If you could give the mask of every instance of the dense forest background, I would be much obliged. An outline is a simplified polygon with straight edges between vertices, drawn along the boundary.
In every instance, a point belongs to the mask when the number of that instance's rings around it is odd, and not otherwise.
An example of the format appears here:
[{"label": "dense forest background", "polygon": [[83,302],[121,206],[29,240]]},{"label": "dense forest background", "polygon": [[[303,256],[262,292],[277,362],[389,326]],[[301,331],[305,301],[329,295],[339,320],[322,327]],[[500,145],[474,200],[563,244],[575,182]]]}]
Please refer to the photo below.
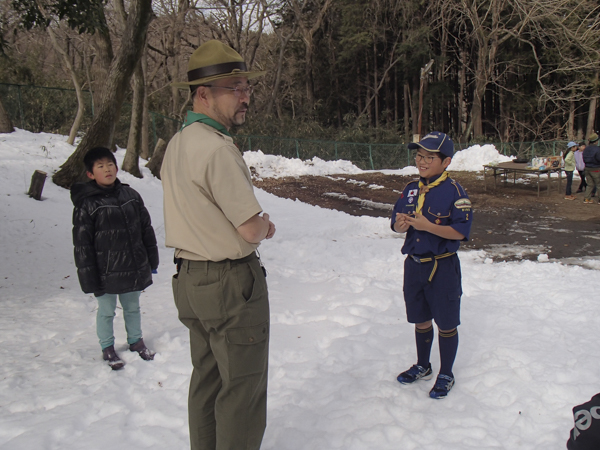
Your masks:
[{"label": "dense forest background", "polygon": [[[251,68],[269,72],[257,81],[248,122],[241,134],[315,138],[359,142],[406,142],[433,129],[449,132],[458,142],[496,142],[583,139],[595,130],[600,68],[600,6],[598,1],[575,0],[179,0],[0,0],[0,82],[71,88],[91,94],[96,111],[111,103],[110,114],[119,115],[123,101],[132,104],[130,141],[139,142],[138,154],[148,152],[148,110],[181,120],[189,106],[188,92],[171,88],[170,83],[185,79],[189,55],[207,39],[221,39],[241,53]],[[76,118],[86,107],[82,100],[78,109],[64,113]],[[121,79],[113,73],[121,66]],[[71,133],[86,131],[74,126]]]}]

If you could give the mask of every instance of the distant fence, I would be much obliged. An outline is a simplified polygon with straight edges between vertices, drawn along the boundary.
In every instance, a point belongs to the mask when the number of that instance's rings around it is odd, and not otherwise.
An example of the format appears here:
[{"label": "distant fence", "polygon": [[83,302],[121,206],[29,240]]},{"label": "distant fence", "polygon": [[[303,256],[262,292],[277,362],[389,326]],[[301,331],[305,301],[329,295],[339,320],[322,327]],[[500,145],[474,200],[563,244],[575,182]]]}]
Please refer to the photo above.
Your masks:
[{"label": "distant fence", "polygon": [[[360,143],[263,136],[252,136],[238,134],[233,137],[241,151],[260,150],[264,153],[305,160],[315,157],[325,160],[347,159],[363,170],[396,169],[413,164],[413,152],[408,149],[405,143],[392,144]],[[71,89],[0,83],[0,98],[14,126],[34,132],[47,132],[68,135],[77,109],[77,101],[75,91]],[[492,143],[501,154],[529,160],[534,157],[559,155],[566,146],[567,141]],[[181,121],[150,111],[149,142],[153,144],[151,151],[159,138],[168,141],[181,125]],[[126,147],[131,114],[131,104],[125,103],[121,109],[121,115],[116,127],[115,135],[117,144],[122,147]],[[93,118],[93,104],[90,92],[84,91],[86,110],[80,130],[87,130]],[[474,144],[455,143],[455,150],[460,151]]]},{"label": "distant fence", "polygon": [[[360,168],[368,170],[393,169],[401,168],[414,164],[414,151],[409,150],[406,144],[376,144],[329,141],[261,136],[251,136],[237,135],[233,137],[241,151],[260,150],[265,153],[306,160],[316,157],[325,160],[334,160],[341,159],[348,160]],[[546,141],[544,142],[527,142],[493,143],[498,152],[504,155],[530,160],[534,157],[559,155],[562,150],[566,148],[567,141]],[[455,151],[461,151],[475,144],[467,144],[455,143]]]},{"label": "distant fence", "polygon": [[[44,132],[68,135],[70,131],[77,109],[77,99],[75,91],[71,89],[0,83],[0,98],[14,126],[33,132]],[[148,135],[148,142],[152,143],[151,152],[160,137],[167,142],[181,125],[180,121],[176,120],[155,112],[150,112]],[[125,102],[121,108],[121,114],[116,126],[115,133],[116,143],[123,148],[127,145],[131,114],[131,104]],[[85,111],[79,132],[86,130],[92,122],[94,111],[92,96],[89,91],[84,91]]]}]

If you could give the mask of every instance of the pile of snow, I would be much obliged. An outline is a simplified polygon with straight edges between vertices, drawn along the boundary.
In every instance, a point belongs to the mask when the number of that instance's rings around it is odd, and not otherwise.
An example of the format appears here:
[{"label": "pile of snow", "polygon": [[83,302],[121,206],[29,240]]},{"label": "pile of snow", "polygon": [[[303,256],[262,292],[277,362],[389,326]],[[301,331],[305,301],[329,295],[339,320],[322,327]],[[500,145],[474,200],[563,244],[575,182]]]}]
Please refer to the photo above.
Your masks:
[{"label": "pile of snow", "polygon": [[479,171],[483,170],[483,166],[492,163],[497,163],[511,161],[515,157],[508,157],[500,154],[497,150],[494,145],[490,144],[484,145],[474,145],[464,150],[456,152],[448,169],[450,171]]},{"label": "pile of snow", "polygon": [[[321,176],[335,174],[356,174],[374,172],[370,170],[362,170],[350,162],[345,160],[325,161],[315,156],[310,160],[303,161],[296,158],[287,158],[276,155],[265,155],[261,150],[256,151],[248,151],[244,153],[244,158],[248,166],[253,168],[258,178],[279,178],[292,176],[311,175]],[[456,152],[448,169],[450,171],[482,171],[485,164],[509,161],[513,158],[501,155],[492,144],[482,145],[475,145],[464,150]],[[389,169],[377,171],[387,174],[410,176],[417,175],[418,171],[415,166],[408,166],[401,169]]]},{"label": "pile of snow", "polygon": [[297,158],[287,158],[277,155],[265,155],[261,150],[256,151],[247,151],[243,155],[247,165],[255,170],[256,174],[261,178],[280,178],[290,176],[296,176],[307,175],[320,176],[345,173],[352,174],[362,173],[363,171],[349,161],[342,160],[332,161],[325,161],[315,156],[310,160],[303,161]]},{"label": "pile of snow", "polygon": [[[395,376],[415,363],[414,327],[406,322],[402,286],[404,256],[400,252],[404,236],[391,232],[387,219],[353,216],[277,197],[257,189],[258,199],[278,228],[275,237],[261,245],[260,254],[267,269],[271,308],[271,330],[268,419],[262,450],[401,450],[562,449],[573,426],[572,407],[585,401],[600,390],[600,349],[595,338],[600,327],[597,296],[590,293],[600,292],[598,272],[575,266],[565,266],[541,254],[540,261],[495,263],[482,251],[461,252],[463,287],[460,345],[454,371],[457,382],[446,401],[433,401],[427,396],[434,380],[403,387]],[[154,361],[146,362],[127,350],[121,310],[115,319],[116,348],[126,363],[125,369],[114,373],[102,361],[95,331],[96,298],[81,292],[72,258],[70,193],[47,180],[41,202],[25,196],[33,170],[40,169],[52,174],[73,150],[64,137],[20,131],[0,135],[0,275],[0,331],[0,449],[123,450],[188,450],[187,399],[191,369],[188,331],[178,320],[171,292],[172,250],[164,247],[161,183],[142,167],[143,180],[120,171],[119,177],[143,195],[159,241],[161,264],[153,284],[141,295],[142,327],[147,345],[158,352]],[[436,338],[431,360],[435,372],[440,368]],[[117,157],[120,164],[125,151],[119,150]]]}]

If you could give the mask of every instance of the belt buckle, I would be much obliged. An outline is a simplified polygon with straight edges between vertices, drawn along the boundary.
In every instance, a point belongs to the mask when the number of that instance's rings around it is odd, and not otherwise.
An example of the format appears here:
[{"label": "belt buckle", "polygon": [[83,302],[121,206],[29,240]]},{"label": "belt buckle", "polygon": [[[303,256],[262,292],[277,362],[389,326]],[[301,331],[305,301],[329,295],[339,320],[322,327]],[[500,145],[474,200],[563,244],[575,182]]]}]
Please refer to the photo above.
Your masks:
[{"label": "belt buckle", "polygon": [[421,263],[421,259],[419,257],[412,255],[410,255],[412,259],[416,262],[420,264]]}]

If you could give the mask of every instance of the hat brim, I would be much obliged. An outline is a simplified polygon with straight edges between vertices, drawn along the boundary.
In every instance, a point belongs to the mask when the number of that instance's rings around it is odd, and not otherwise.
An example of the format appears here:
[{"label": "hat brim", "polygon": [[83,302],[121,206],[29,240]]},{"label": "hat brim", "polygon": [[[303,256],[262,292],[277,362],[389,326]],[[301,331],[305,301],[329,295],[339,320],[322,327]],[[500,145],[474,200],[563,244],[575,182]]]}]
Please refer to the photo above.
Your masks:
[{"label": "hat brim", "polygon": [[202,78],[187,82],[175,82],[170,85],[174,87],[180,89],[186,89],[190,87],[203,84],[220,79],[226,78],[239,77],[245,77],[250,80],[251,79],[257,78],[266,74],[266,71],[243,72],[241,71],[233,71],[233,72]]}]

